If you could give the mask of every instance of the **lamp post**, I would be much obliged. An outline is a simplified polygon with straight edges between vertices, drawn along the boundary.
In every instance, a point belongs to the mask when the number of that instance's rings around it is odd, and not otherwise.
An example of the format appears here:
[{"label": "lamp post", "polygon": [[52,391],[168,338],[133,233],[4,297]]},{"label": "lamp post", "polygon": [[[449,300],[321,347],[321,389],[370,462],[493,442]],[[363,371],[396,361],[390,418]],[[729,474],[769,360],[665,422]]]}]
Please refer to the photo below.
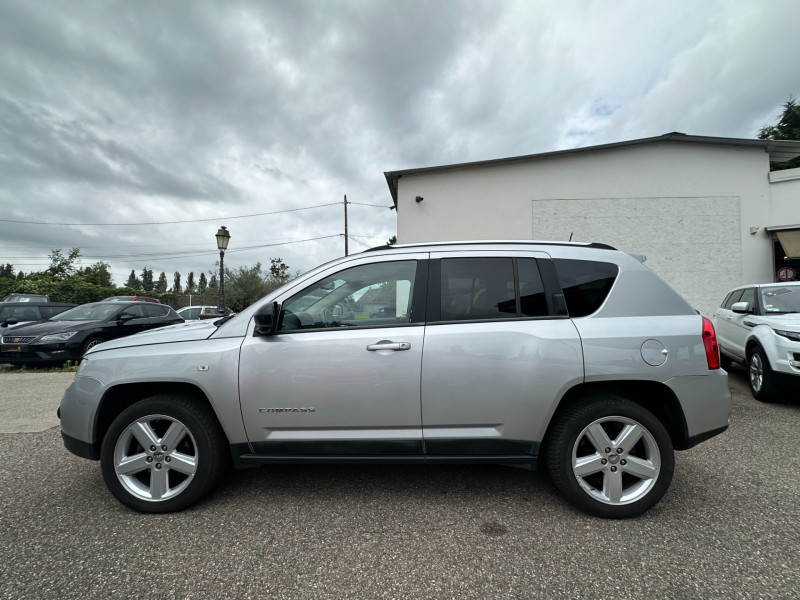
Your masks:
[{"label": "lamp post", "polygon": [[225,316],[224,294],[224,253],[228,246],[230,234],[225,226],[221,226],[216,234],[217,246],[220,252],[220,269],[219,286],[218,309],[222,317]]}]

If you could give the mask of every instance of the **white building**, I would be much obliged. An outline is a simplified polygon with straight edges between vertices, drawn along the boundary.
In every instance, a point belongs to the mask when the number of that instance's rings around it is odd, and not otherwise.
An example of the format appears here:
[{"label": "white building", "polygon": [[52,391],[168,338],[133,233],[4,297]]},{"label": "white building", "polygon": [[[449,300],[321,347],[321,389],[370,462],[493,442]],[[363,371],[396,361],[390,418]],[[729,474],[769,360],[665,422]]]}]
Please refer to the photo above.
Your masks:
[{"label": "white building", "polygon": [[730,289],[741,284],[800,278],[800,168],[770,172],[770,165],[800,156],[800,142],[703,137],[672,133],[661,136],[612,144],[487,161],[385,172],[397,212],[398,243],[478,239],[522,239],[603,242],[628,252],[647,255],[647,263],[704,314],[710,315]]}]

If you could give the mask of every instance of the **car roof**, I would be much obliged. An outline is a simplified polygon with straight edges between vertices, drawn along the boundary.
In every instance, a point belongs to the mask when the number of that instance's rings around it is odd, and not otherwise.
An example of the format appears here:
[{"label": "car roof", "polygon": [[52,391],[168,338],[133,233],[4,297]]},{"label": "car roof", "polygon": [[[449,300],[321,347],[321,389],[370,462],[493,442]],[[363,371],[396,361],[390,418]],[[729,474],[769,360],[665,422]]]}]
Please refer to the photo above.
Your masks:
[{"label": "car roof", "polygon": [[741,289],[754,288],[759,288],[781,286],[791,287],[795,287],[800,286],[800,281],[790,281],[788,282],[774,282],[753,284],[743,285],[733,289],[732,291],[736,291]]}]

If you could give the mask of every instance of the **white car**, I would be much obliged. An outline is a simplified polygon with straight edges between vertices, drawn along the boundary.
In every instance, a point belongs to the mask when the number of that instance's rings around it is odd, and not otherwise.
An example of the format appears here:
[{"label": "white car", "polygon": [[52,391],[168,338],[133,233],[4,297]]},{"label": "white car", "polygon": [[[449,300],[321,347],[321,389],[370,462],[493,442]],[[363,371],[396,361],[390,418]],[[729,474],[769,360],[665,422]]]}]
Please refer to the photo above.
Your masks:
[{"label": "white car", "polygon": [[713,319],[720,348],[723,367],[727,369],[732,361],[741,363],[749,369],[749,380],[751,392],[757,400],[766,402],[779,400],[788,388],[800,388],[800,282],[757,284],[740,287],[729,293],[715,313]]},{"label": "white car", "polygon": [[217,317],[220,316],[219,311],[217,306],[207,306],[190,306],[182,308],[177,311],[179,315],[187,321],[193,321],[200,320],[202,315],[213,315]]}]

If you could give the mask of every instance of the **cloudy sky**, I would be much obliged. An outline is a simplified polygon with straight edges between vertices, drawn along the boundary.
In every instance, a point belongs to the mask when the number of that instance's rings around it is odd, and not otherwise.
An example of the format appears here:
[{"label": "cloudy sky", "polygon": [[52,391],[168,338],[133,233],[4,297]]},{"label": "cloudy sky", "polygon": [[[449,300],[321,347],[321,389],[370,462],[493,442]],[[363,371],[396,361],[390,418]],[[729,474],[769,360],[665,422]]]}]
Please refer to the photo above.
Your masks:
[{"label": "cloudy sky", "polygon": [[384,171],[506,157],[648,137],[674,131],[700,135],[752,138],[760,127],[775,120],[790,94],[800,95],[800,55],[796,46],[800,3],[794,0],[536,0],[346,0],[209,2],[0,0],[0,261],[25,272],[45,269],[50,249],[80,247],[84,266],[101,260],[110,263],[116,284],[123,285],[131,269],[168,273],[209,273],[218,259],[214,234],[224,224],[232,234],[225,264],[235,268],[282,257],[294,273],[344,254],[342,198],[348,195],[350,252],[381,244],[396,232]]}]

